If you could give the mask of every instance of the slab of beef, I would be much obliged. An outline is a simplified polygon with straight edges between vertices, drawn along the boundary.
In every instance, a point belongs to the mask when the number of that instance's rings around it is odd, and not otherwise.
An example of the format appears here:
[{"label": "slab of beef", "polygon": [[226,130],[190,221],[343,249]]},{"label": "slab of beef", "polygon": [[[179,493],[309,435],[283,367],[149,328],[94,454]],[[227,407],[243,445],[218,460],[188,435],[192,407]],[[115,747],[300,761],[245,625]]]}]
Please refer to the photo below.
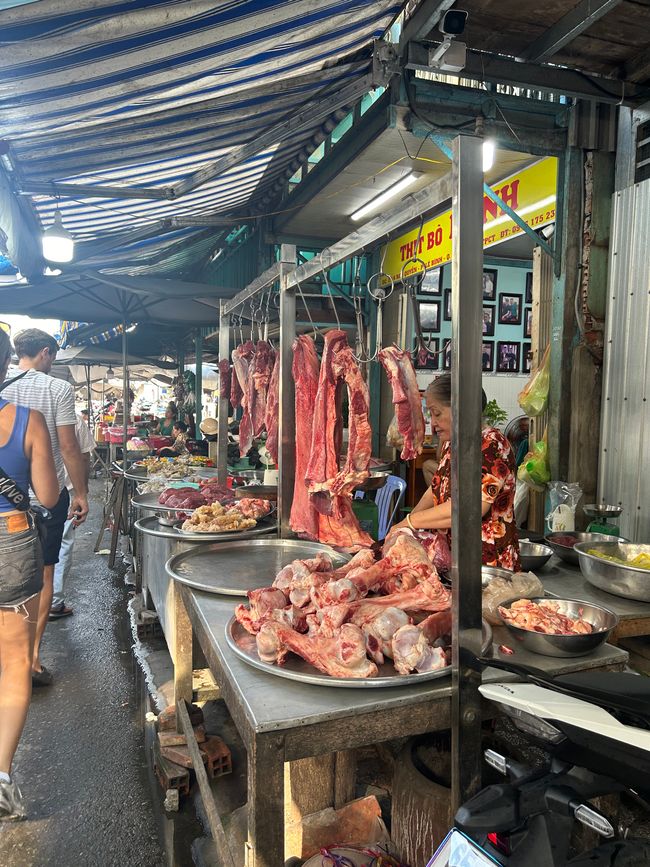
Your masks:
[{"label": "slab of beef", "polygon": [[[232,379],[237,380],[241,393],[241,397],[237,394],[233,395],[231,389],[231,403],[235,406],[242,406],[243,413],[240,423],[239,438],[240,456],[245,456],[251,448],[253,436],[252,423],[248,403],[248,388],[249,372],[255,353],[255,345],[249,340],[234,349],[232,355],[234,375]],[[233,403],[233,398],[238,401]]]},{"label": "slab of beef", "polygon": [[302,335],[294,341],[292,372],[295,384],[295,419],[296,459],[294,493],[290,518],[291,528],[300,536],[316,540],[349,551],[372,547],[373,539],[362,531],[348,498],[342,498],[339,507],[342,517],[319,515],[309,495],[305,479],[306,470],[310,461],[316,397],[318,391],[319,365],[314,342],[310,336]]},{"label": "slab of beef", "polygon": [[404,441],[401,456],[402,460],[411,460],[417,457],[422,451],[425,429],[422,405],[415,372],[409,352],[401,351],[397,346],[391,346],[379,351],[379,359],[387,374],[392,390],[392,399],[395,409],[398,430]]},{"label": "slab of beef", "polygon": [[166,505],[166,506],[181,509],[190,509],[194,510],[200,506],[205,505],[206,501],[201,491],[189,487],[185,488],[174,488],[163,491],[159,497],[159,503]]},{"label": "slab of beef", "polygon": [[265,426],[268,391],[275,361],[275,351],[267,341],[259,340],[256,345],[254,358],[249,368],[248,383],[248,407],[252,423],[253,436],[258,437],[264,432]]},{"label": "slab of beef", "polygon": [[230,399],[231,391],[231,371],[230,364],[227,358],[219,360],[219,393],[221,399]]},{"label": "slab of beef", "polygon": [[267,432],[266,448],[277,466],[278,461],[278,436],[279,414],[279,394],[280,354],[276,353],[275,359],[268,392],[265,425]]},{"label": "slab of beef", "polygon": [[[342,518],[345,508],[342,500],[351,496],[354,489],[368,477],[371,447],[371,430],[369,422],[369,391],[348,344],[345,332],[334,330],[326,335],[324,352],[321,365],[312,436],[312,453],[306,474],[309,490],[317,510],[322,514]],[[347,457],[343,468],[339,470],[339,460],[342,425],[340,396],[342,383],[347,385],[349,408],[349,441]]]}]

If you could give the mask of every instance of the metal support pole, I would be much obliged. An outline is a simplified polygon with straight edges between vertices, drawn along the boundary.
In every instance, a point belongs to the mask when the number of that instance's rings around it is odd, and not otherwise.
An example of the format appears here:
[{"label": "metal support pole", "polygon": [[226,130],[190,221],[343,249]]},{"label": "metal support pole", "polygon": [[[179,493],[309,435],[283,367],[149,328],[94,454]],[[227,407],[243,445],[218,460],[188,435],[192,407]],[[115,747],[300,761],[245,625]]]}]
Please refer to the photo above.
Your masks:
[{"label": "metal support pole", "polygon": [[482,223],[483,199],[482,139],[460,135],[453,143],[452,250],[452,452],[451,482],[452,500],[452,687],[452,811],[478,790],[481,779],[481,732],[480,675],[467,664],[469,657],[480,655],[481,643],[481,390],[483,227]]},{"label": "metal support pole", "polygon": [[[218,478],[219,484],[223,485],[227,483],[228,420],[229,406],[229,396],[222,394],[220,382],[218,405],[218,434],[217,457]],[[225,359],[230,363],[230,315],[224,312],[225,304],[222,300],[220,306],[219,345],[219,358],[220,362]],[[231,372],[231,376],[235,376],[234,368]]]},{"label": "metal support pole", "polygon": [[123,411],[123,448],[122,465],[125,472],[128,468],[128,452],[127,448],[128,432],[128,423],[130,412],[129,389],[129,382],[127,362],[128,355],[127,351],[128,337],[126,329],[126,321],[123,319],[122,328],[122,357],[123,379],[123,395],[122,399]]},{"label": "metal support pole", "polygon": [[202,409],[203,387],[202,377],[203,355],[203,338],[200,330],[198,329],[195,340],[195,366],[196,370],[195,379],[195,426],[196,430],[195,435],[197,439],[201,437],[199,426],[202,420]]},{"label": "metal support pole", "polygon": [[280,538],[288,538],[291,534],[289,522],[295,478],[295,392],[292,375],[293,345],[296,334],[296,309],[295,284],[289,285],[288,275],[296,268],[296,246],[284,244],[281,246],[280,265],[280,370],[279,429],[278,433],[279,447],[278,509],[279,531]]}]

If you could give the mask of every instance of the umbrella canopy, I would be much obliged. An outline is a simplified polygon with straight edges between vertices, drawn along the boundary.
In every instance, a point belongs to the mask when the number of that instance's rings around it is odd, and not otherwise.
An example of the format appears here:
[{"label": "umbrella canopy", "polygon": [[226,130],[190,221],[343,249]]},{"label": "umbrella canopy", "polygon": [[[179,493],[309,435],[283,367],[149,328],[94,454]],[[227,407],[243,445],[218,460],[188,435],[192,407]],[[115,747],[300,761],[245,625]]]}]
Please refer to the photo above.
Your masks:
[{"label": "umbrella canopy", "polygon": [[[106,349],[102,346],[93,345],[87,346],[70,347],[59,351],[54,365],[75,365],[80,366],[89,365],[93,367],[99,366],[116,368],[122,366],[123,358],[121,353]],[[127,364],[130,369],[135,366],[142,365],[162,370],[176,370],[175,362],[149,358],[128,353]],[[96,371],[92,371],[93,379],[96,379]]]}]

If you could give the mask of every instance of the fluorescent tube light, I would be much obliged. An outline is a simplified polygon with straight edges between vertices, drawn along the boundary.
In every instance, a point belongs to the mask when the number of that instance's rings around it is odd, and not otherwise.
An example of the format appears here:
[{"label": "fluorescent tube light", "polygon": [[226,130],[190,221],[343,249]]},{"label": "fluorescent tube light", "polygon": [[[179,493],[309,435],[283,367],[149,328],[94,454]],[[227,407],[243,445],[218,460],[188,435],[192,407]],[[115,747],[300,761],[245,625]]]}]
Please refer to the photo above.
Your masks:
[{"label": "fluorescent tube light", "polygon": [[396,196],[412,184],[421,177],[421,173],[417,172],[410,172],[383,192],[356,211],[350,216],[350,220],[357,221],[381,207],[385,203]]}]

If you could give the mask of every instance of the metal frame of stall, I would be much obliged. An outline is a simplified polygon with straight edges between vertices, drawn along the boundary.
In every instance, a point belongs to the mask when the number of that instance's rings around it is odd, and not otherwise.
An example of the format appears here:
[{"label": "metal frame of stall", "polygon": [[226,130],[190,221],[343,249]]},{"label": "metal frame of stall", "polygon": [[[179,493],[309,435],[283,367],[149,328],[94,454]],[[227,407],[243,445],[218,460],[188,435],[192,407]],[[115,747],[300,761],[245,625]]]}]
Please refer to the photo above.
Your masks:
[{"label": "metal frame of stall", "polygon": [[[481,376],[483,235],[482,218],[483,195],[482,138],[459,135],[453,142],[451,172],[419,191],[405,197],[397,206],[374,218],[303,265],[297,266],[294,245],[282,245],[280,260],[230,300],[220,302],[219,358],[230,360],[231,315],[243,303],[280,281],[280,342],[279,479],[278,501],[280,538],[291,536],[289,518],[294,484],[295,450],[294,388],[291,371],[292,345],[296,335],[296,287],[327,269],[372,247],[396,230],[435,210],[451,197],[453,226],[452,285],[452,368],[453,372],[452,417],[452,567],[453,589],[452,682],[452,805],[457,805],[479,787],[481,763],[479,674],[466,662],[480,653],[481,639]],[[218,465],[220,480],[225,483],[227,475],[228,397],[220,394],[219,413]]]}]

